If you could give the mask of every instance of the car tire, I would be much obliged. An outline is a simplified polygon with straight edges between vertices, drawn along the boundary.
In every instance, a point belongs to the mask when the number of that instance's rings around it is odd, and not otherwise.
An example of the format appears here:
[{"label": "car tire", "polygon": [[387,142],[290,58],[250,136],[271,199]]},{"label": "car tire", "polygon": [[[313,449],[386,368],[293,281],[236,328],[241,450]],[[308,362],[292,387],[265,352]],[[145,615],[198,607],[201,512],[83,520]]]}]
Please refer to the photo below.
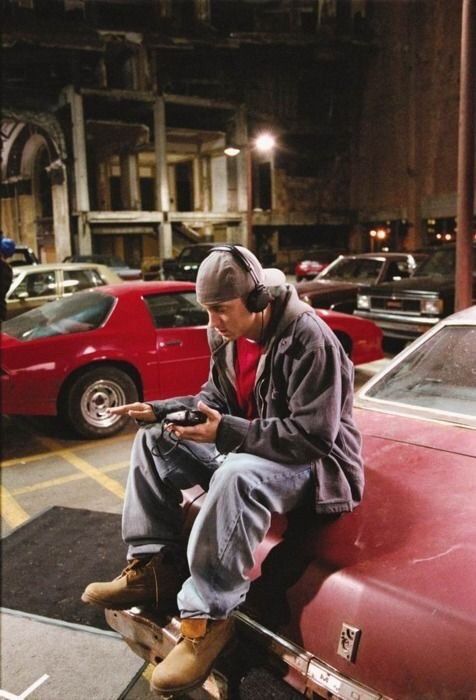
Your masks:
[{"label": "car tire", "polygon": [[103,365],[86,370],[76,378],[66,395],[64,403],[66,420],[77,433],[86,438],[100,438],[112,435],[122,430],[129,420],[128,416],[106,415],[106,409],[117,406],[138,401],[138,390],[132,378],[124,371],[112,366]]}]

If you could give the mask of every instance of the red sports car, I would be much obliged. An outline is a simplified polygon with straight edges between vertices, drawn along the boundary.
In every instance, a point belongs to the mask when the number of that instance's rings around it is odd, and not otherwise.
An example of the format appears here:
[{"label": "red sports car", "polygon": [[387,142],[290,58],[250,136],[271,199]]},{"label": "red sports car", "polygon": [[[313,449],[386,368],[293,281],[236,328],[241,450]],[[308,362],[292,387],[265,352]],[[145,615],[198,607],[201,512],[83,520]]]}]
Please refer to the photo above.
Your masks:
[{"label": "red sports car", "polygon": [[[476,667],[474,660],[476,621],[476,305],[443,321],[399,354],[381,373],[370,380],[357,395],[355,414],[363,436],[366,486],[362,503],[354,512],[338,516],[319,516],[307,509],[274,519],[266,539],[255,554],[251,591],[244,606],[235,614],[241,641],[233,666],[227,658],[219,659],[218,667],[238,689],[235,697],[294,697],[373,700],[468,700],[476,698]],[[127,612],[107,611],[108,622],[127,639],[136,652],[155,664],[178,639],[179,623],[173,618],[161,632],[162,621],[135,608]],[[189,520],[197,511],[203,496],[198,488],[185,494]]]},{"label": "red sports car", "polygon": [[[192,282],[126,282],[78,293],[70,297],[44,305],[4,323],[2,327],[1,388],[2,414],[35,415],[60,415],[81,435],[87,437],[101,437],[113,434],[123,428],[128,418],[107,415],[108,407],[139,400],[147,400],[196,393],[208,375],[209,353],[206,335],[207,314],[197,303]],[[317,311],[340,339],[354,363],[368,362],[382,357],[380,330],[371,322],[331,311]]]},{"label": "red sports car", "polygon": [[311,248],[309,251],[309,257],[298,262],[295,266],[296,281],[299,282],[303,280],[312,280],[328,266],[333,261],[343,253],[336,249],[315,249]]}]

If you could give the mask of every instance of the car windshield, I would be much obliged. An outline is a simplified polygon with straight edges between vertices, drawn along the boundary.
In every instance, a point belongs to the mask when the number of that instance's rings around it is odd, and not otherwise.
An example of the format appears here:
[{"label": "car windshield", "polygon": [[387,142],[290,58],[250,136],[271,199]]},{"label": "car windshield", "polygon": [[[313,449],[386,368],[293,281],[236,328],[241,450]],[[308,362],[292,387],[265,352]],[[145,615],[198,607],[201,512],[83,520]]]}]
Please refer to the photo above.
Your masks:
[{"label": "car windshield", "polygon": [[421,345],[417,347],[364,393],[367,397],[408,406],[414,406],[448,414],[476,417],[476,326],[444,326]]},{"label": "car windshield", "polygon": [[450,275],[454,275],[455,269],[455,258],[456,252],[454,248],[446,249],[442,248],[434,253],[420,264],[417,271],[418,276],[423,276],[442,275],[446,276]]},{"label": "car windshield", "polygon": [[368,283],[376,281],[383,263],[377,259],[365,258],[352,258],[340,257],[318,275],[316,279],[321,279],[348,282],[353,282],[362,281]]},{"label": "car windshield", "polygon": [[21,341],[30,341],[34,339],[87,331],[99,327],[106,318],[115,301],[115,296],[96,292],[82,292],[70,297],[48,303],[18,316],[2,324],[2,332]]},{"label": "car windshield", "polygon": [[180,261],[183,262],[185,261],[190,262],[201,262],[208,254],[213,246],[208,247],[198,246],[192,246],[183,249],[180,255]]}]

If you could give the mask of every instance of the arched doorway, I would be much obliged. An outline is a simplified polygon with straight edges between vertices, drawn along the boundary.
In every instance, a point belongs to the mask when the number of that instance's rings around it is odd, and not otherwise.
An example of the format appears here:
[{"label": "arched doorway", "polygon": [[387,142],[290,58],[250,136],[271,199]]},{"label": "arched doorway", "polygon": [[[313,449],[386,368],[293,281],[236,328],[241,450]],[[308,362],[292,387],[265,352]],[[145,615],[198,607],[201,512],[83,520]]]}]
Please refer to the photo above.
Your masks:
[{"label": "arched doorway", "polygon": [[14,119],[4,119],[2,123],[2,229],[17,242],[32,247],[43,262],[61,260],[71,252],[68,198],[66,172],[55,141],[44,126]]}]

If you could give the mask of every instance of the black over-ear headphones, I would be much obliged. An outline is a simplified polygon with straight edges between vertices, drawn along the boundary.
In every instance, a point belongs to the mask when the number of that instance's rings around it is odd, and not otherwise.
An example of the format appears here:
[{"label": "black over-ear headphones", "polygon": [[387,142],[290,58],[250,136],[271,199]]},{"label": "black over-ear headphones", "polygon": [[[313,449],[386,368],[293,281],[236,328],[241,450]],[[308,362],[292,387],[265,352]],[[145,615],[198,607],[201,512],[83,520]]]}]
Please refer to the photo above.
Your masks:
[{"label": "black over-ear headphones", "polygon": [[259,280],[253,268],[248,260],[236,246],[232,245],[223,245],[211,249],[210,253],[215,252],[230,252],[233,256],[250,275],[255,285],[254,289],[250,292],[244,301],[245,306],[251,313],[261,312],[267,307],[271,300],[270,294],[266,288]]}]

